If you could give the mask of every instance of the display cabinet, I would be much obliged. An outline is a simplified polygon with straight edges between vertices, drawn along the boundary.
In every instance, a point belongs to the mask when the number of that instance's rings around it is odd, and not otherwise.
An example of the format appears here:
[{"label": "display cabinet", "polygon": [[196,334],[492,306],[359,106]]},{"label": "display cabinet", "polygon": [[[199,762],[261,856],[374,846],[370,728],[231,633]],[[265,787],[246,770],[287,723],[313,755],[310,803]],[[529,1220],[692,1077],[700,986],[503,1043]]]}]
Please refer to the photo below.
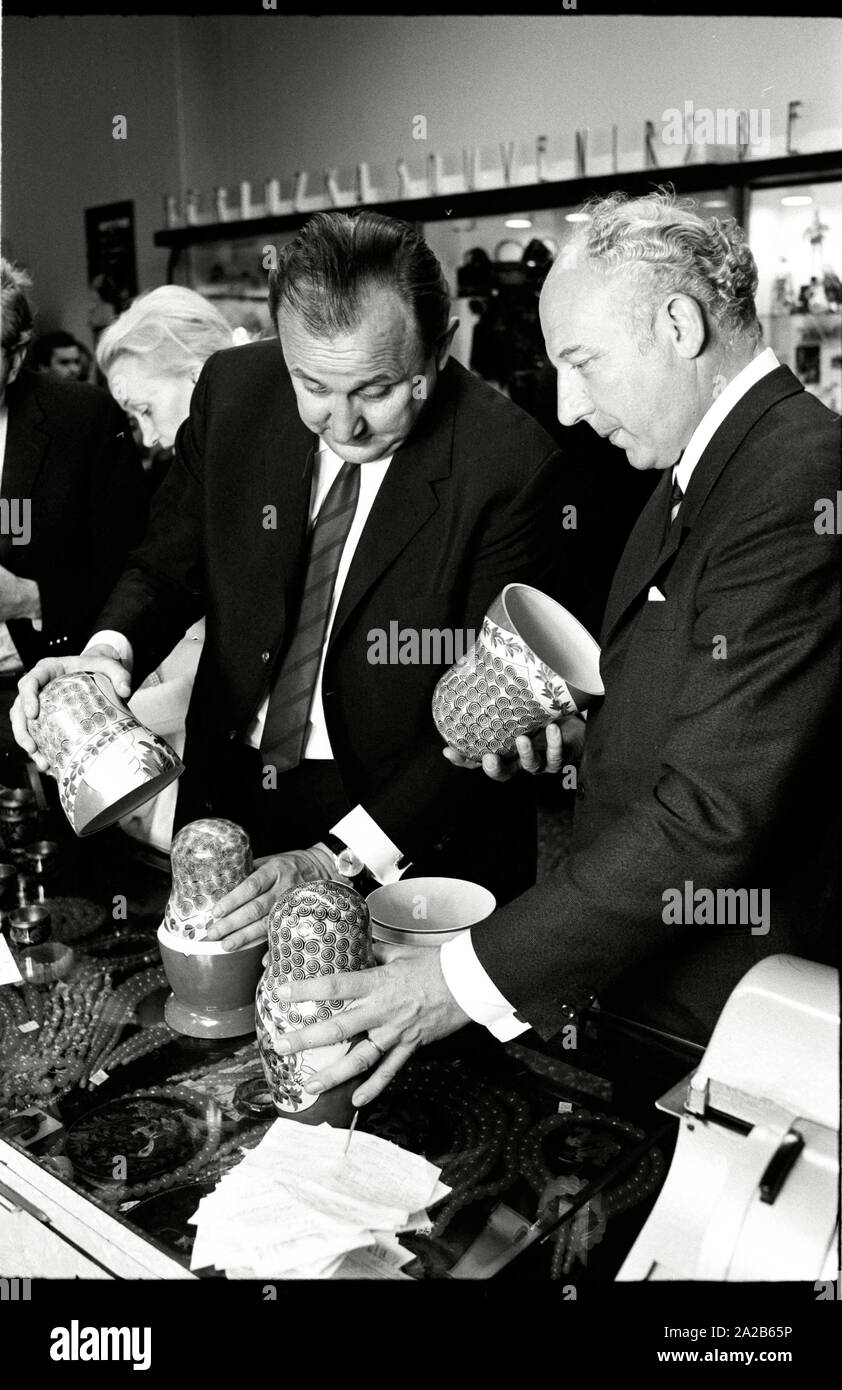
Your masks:
[{"label": "display cabinet", "polygon": [[[418,224],[446,270],[460,323],[452,348],[456,357],[502,387],[529,409],[529,381],[543,365],[543,346],[534,303],[545,271],[588,196],[620,189],[634,196],[660,184],[671,184],[679,195],[692,198],[703,215],[734,216],[746,227],[759,270],[758,308],[766,340],[810,391],[838,411],[842,394],[842,368],[838,343],[842,312],[838,290],[842,268],[835,263],[829,247],[842,244],[842,150],[784,157],[671,167],[387,201],[372,205],[378,210]],[[272,333],[266,305],[266,276],[274,254],[312,214],[313,208],[281,215],[167,228],[155,234],[155,244],[170,248],[169,279],[191,286],[216,302],[244,339]],[[503,307],[508,314],[505,362],[483,348],[491,299],[496,314]]]}]

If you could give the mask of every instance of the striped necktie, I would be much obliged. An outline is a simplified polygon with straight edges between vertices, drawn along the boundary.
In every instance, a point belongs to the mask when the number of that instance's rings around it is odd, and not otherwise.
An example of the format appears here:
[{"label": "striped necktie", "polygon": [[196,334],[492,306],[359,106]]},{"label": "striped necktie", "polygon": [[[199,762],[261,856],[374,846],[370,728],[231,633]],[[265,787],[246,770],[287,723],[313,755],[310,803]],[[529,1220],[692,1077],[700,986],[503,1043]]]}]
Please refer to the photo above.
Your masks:
[{"label": "striped necktie", "polygon": [[684,496],[684,493],[676,479],[673,483],[670,501],[670,527],[675,523]]},{"label": "striped necktie", "polygon": [[273,682],[260,747],[266,759],[280,771],[286,771],[300,764],[309,725],[308,717],[318,673],[339,563],[355,515],[360,485],[360,466],[344,462],[321,507],[310,532],[307,564],[299,611]]}]

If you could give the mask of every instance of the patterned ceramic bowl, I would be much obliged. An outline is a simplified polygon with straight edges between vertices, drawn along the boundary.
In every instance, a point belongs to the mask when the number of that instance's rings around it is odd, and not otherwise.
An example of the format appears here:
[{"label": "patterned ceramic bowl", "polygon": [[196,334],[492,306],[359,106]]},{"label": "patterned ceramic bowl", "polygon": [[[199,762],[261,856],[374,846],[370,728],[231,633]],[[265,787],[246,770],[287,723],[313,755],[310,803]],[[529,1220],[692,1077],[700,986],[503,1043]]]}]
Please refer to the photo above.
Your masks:
[{"label": "patterned ceramic bowl", "polygon": [[274,1043],[280,1035],[312,1023],[326,1021],[345,1008],[345,1001],[319,999],[291,1004],[278,1000],[277,985],[287,977],[297,981],[312,977],[316,994],[319,976],[339,971],[356,971],[374,964],[371,946],[369,911],[363,898],[350,886],[327,880],[317,880],[287,891],[269,913],[269,958],[257,991],[256,1012],[258,1046],[266,1077],[271,1088],[274,1105],[280,1113],[296,1113],[325,1099],[305,1093],[302,1087],[312,1075],[343,1055],[351,1045],[348,1041],[287,1056],[278,1055]]},{"label": "patterned ceramic bowl", "polygon": [[562,606],[538,590],[523,584],[508,584],[490,607],[474,645],[438,680],[432,704],[434,723],[447,743],[471,759],[480,760],[486,751],[506,755],[516,752],[516,738],[522,734],[530,735],[562,716],[581,711],[605,692],[599,673],[599,647],[583,626]]},{"label": "patterned ceramic bowl", "polygon": [[81,672],[56,678],[41,690],[39,716],[29,724],[31,735],[58,783],[62,806],[73,829],[81,837],[103,830],[159,793],[183,772],[183,763],[165,741],[142,726],[116,694],[110,681],[103,674]]},{"label": "patterned ceramic bowl", "polygon": [[183,827],[173,839],[171,849],[172,888],[165,912],[164,925],[171,934],[191,939],[203,936],[213,908],[218,901],[252,872],[253,864],[249,838],[241,827],[225,819],[209,818],[194,821]]}]

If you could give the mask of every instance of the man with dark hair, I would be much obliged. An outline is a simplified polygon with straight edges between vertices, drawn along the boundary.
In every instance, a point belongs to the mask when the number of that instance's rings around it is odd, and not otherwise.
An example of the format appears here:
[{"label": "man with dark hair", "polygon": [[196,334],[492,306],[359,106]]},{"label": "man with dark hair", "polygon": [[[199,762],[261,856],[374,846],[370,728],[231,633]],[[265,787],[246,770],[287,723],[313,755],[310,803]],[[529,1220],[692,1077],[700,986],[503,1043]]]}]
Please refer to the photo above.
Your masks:
[{"label": "man with dark hair", "polygon": [[104,391],[22,368],[34,328],[29,296],[31,281],[24,271],[4,260],[0,264],[0,288],[2,292],[2,371],[0,375],[0,699],[2,739],[8,741],[7,715],[22,669],[44,656],[77,651],[132,547],[142,536],[146,513],[141,465],[131,440],[127,420]]},{"label": "man with dark hair", "polygon": [[[419,637],[432,629],[469,642],[495,595],[511,580],[553,589],[564,478],[554,443],[529,417],[448,357],[455,327],[440,265],[413,227],[364,211],[315,216],[281,254],[269,288],[280,341],[245,345],[211,356],[195,387],[189,418],[177,434],[175,462],[157,495],[146,541],[101,612],[92,646],[60,669],[101,669],[128,689],[158,663],[190,624],[206,613],[206,640],[191,702],[175,826],[211,813],[243,824],[262,863],[227,903],[228,913],[210,931],[233,947],[266,933],[266,914],[282,889],[307,879],[344,875],[362,887],[367,875],[388,882],[412,863],[414,872],[453,874],[484,882],[503,902],[535,880],[535,811],[527,780],[501,789],[447,765],[431,715],[432,690],[447,664],[418,664]],[[35,751],[25,723],[37,710],[37,690],[58,668],[44,662],[23,681],[15,725],[22,747]],[[391,633],[416,635],[415,651],[380,663],[378,635]]]},{"label": "man with dark hair", "polygon": [[[547,1040],[596,998],[601,1009],[704,1045],[731,992],[756,961],[778,952],[834,965],[837,956],[839,911],[839,538],[833,523],[839,476],[839,422],[762,343],[754,302],[758,270],[736,223],[705,220],[663,193],[629,201],[618,195],[594,203],[588,226],[563,249],[541,292],[541,319],[550,359],[558,368],[558,415],[565,426],[584,421],[623,450],[634,469],[660,471],[660,481],[636,524],[616,572],[601,631],[604,701],[590,709],[571,847],[566,862],[529,891],[438,950],[383,947],[379,968],[321,980],[324,997],[354,1000],[354,1007],[281,1039],[282,1053],[362,1038],[337,1064],[304,1087],[312,1093],[378,1067],[351,1097],[360,1106],[378,1094],[420,1044],[445,1036],[472,1019],[506,1040],[531,1026]],[[295,1003],[312,990],[295,982],[279,987],[278,997]],[[545,756],[532,749],[520,758],[528,771],[541,771]],[[495,780],[510,772],[490,753],[482,765]]]},{"label": "man with dark hair", "polygon": [[57,330],[40,335],[32,346],[29,364],[34,370],[50,374],[58,380],[75,381],[81,380],[83,375],[83,349],[76,339],[64,330]]}]

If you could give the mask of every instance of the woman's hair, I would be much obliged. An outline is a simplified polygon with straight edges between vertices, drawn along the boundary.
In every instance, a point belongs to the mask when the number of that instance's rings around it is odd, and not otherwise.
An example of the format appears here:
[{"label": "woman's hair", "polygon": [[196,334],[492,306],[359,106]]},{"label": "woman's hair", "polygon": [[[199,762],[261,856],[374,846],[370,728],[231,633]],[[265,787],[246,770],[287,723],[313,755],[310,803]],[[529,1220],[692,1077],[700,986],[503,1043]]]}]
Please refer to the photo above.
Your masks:
[{"label": "woman's hair", "polygon": [[143,359],[148,368],[165,375],[184,375],[197,363],[202,364],[214,352],[232,346],[232,329],[216,307],[196,292],[185,287],[166,285],[138,296],[126,311],[103,331],[97,344],[96,357],[100,369],[107,374],[121,355],[130,354]]},{"label": "woman's hair", "polygon": [[761,337],[754,299],[758,282],[757,265],[736,219],[700,218],[690,200],[677,201],[671,189],[661,188],[647,196],[631,199],[622,193],[594,200],[584,206],[591,218],[582,240],[585,256],[605,273],[628,267],[640,277],[645,315],[636,325],[642,338],[651,338],[655,315],[665,296],[674,290],[692,296],[703,308],[712,326],[726,339],[746,334],[756,342]]},{"label": "woman's hair", "polygon": [[300,316],[311,333],[327,338],[350,331],[359,324],[365,295],[374,287],[393,288],[413,314],[424,351],[429,355],[447,328],[450,314],[450,295],[439,260],[417,231],[410,224],[366,209],[356,213],[315,213],[290,244],[281,249],[278,266],[269,276],[269,310],[274,323],[282,305]]}]

